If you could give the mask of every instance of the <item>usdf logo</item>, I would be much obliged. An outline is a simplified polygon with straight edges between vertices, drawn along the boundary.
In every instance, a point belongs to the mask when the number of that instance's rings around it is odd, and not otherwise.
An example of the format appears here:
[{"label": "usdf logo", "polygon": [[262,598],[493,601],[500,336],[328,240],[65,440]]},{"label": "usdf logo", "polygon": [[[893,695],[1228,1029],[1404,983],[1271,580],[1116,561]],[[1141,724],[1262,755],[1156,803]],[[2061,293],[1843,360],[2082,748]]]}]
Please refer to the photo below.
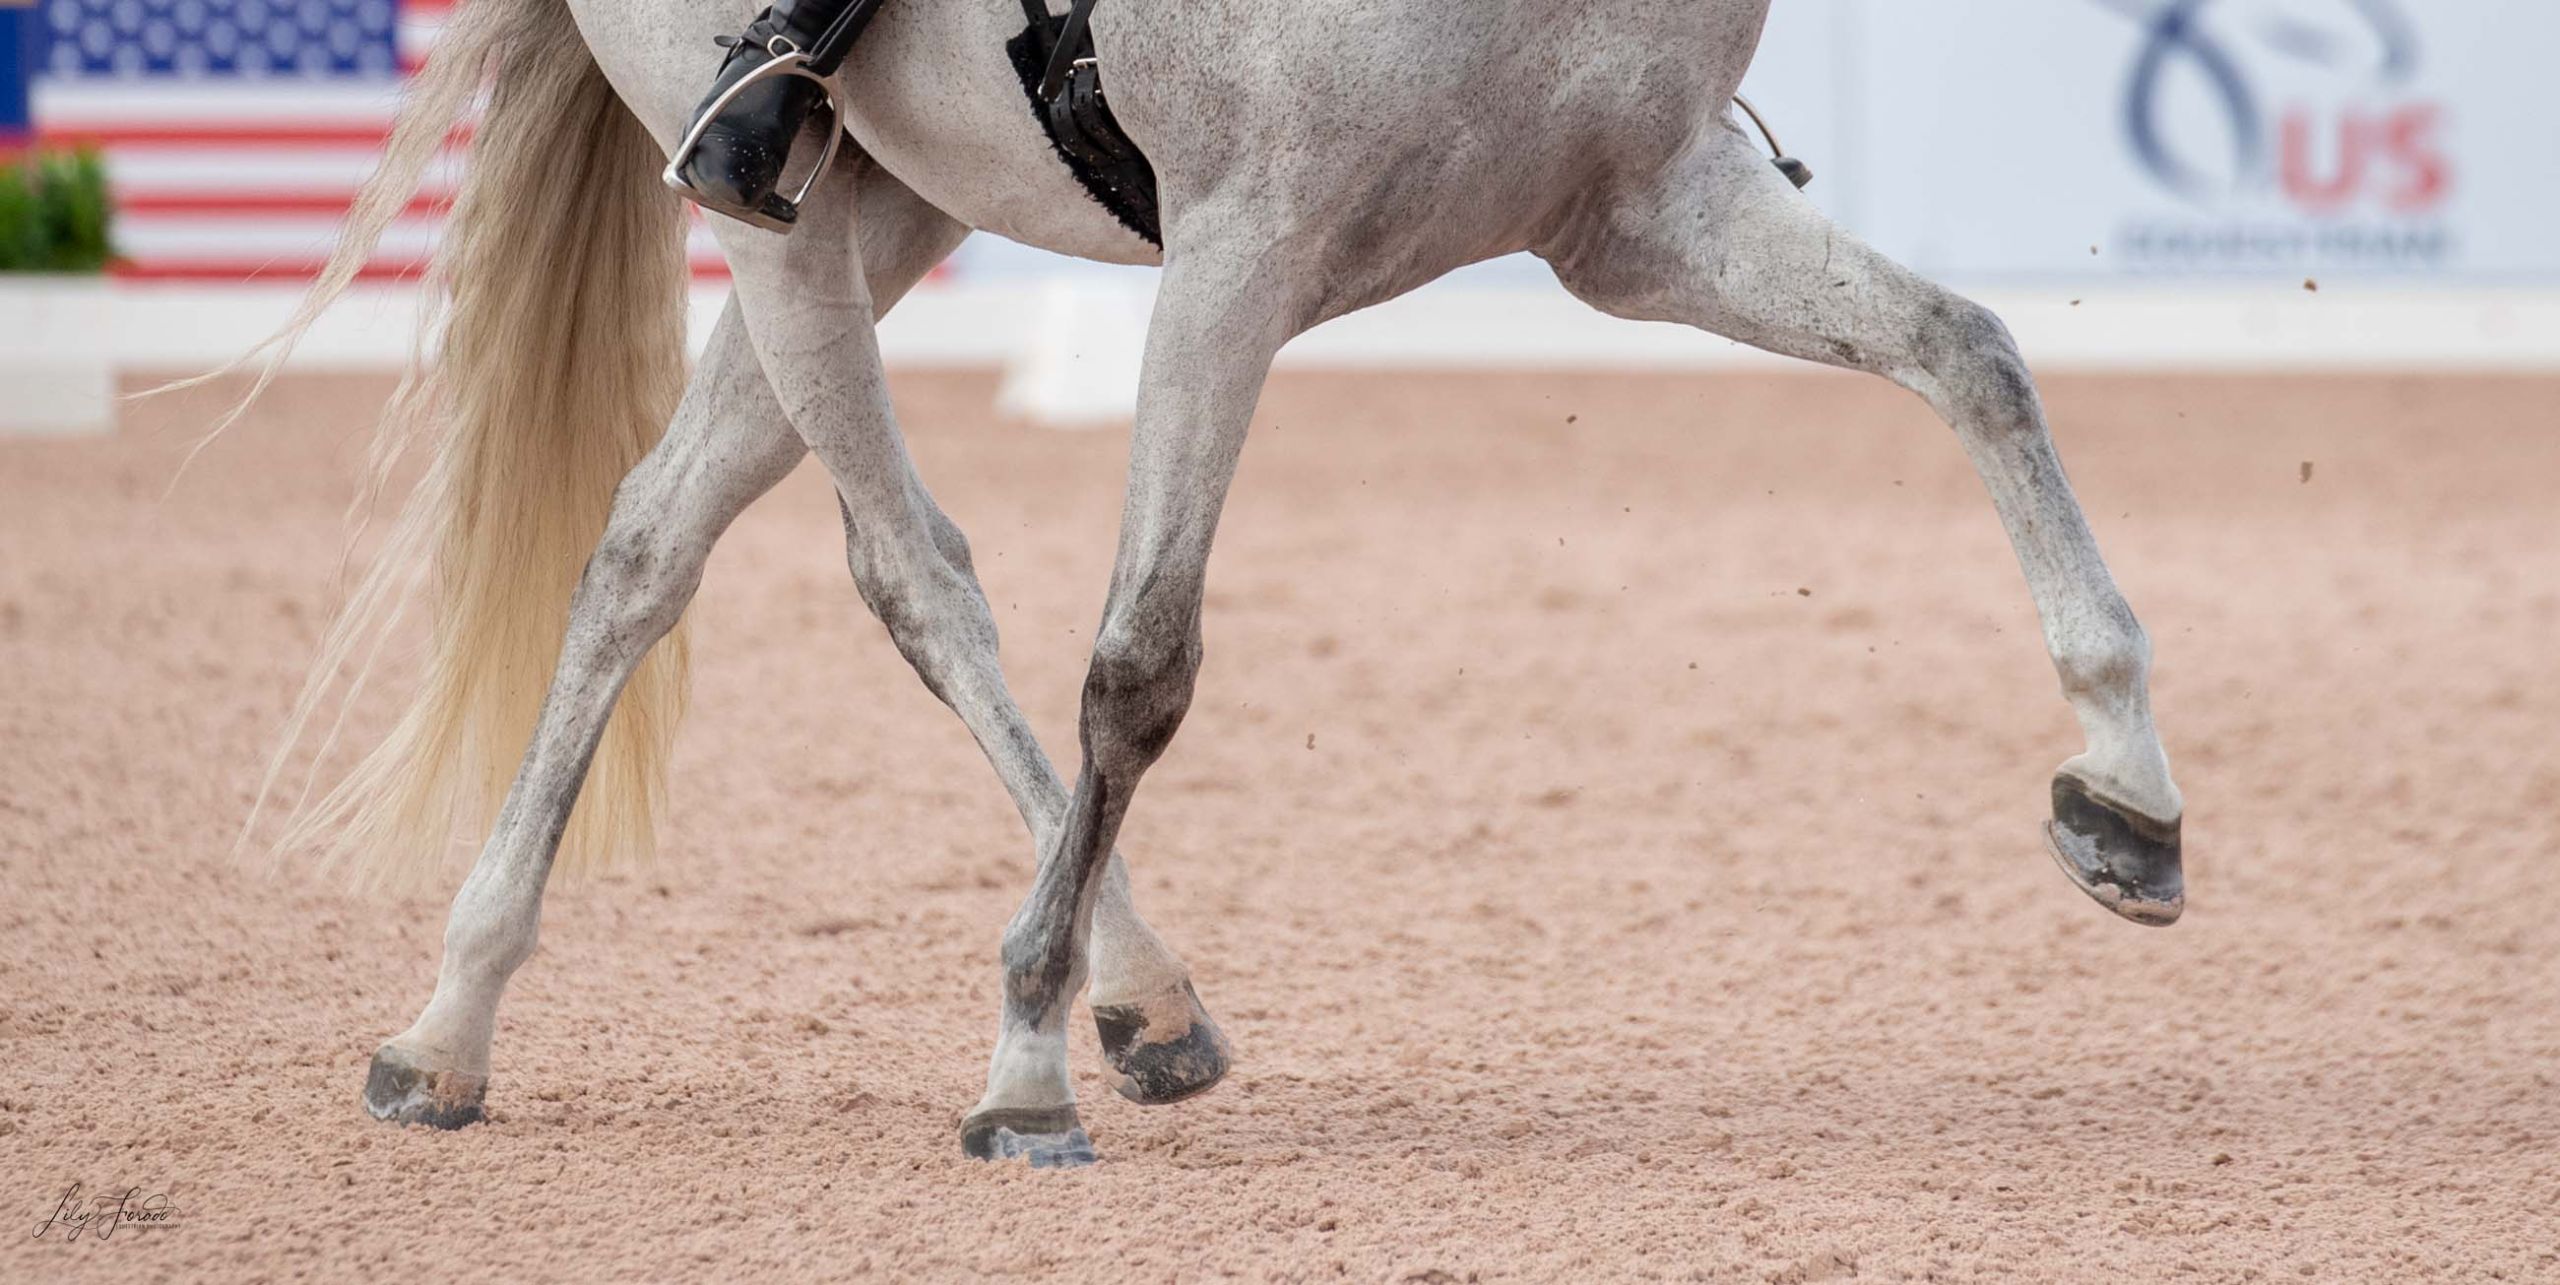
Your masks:
[{"label": "usdf logo", "polygon": [[2185,213],[2133,220],[2117,242],[2134,267],[2190,271],[2345,268],[2426,272],[2448,266],[2457,246],[2442,216],[2458,177],[2446,140],[2448,116],[2444,102],[2417,89],[2424,50],[2418,26],[2397,0],[2095,0],[2135,20],[2138,41],[2123,100],[2124,131],[2133,157],[2160,187],[2184,200]]}]

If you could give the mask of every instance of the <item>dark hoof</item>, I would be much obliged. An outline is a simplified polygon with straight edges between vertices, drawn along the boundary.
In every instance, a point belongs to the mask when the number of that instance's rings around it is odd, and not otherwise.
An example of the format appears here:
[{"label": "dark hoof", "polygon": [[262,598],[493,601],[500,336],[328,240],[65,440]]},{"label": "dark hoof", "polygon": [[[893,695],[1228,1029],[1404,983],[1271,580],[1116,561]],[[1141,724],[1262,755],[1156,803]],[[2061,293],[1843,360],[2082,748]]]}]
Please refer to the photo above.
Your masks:
[{"label": "dark hoof", "polygon": [[1143,1105],[1166,1105],[1199,1095],[1218,1085],[1231,1065],[1232,1048],[1200,1002],[1190,982],[1153,1004],[1095,1005],[1093,1012],[1103,1050],[1113,1072],[1113,1087],[1125,1098]]},{"label": "dark hoof", "polygon": [[487,1077],[459,1072],[435,1072],[418,1067],[393,1046],[385,1045],[373,1057],[364,1093],[365,1110],[376,1119],[399,1124],[421,1124],[440,1129],[456,1129],[482,1120]]},{"label": "dark hoof", "polygon": [[2074,776],[2057,775],[2052,786],[2053,820],[2045,826],[2049,850],[2071,880],[2107,909],[2134,923],[2163,927],[2178,921],[2184,908],[2180,820],[2156,821],[2102,800]]},{"label": "dark hoof", "polygon": [[974,1112],[961,1123],[963,1152],[971,1158],[988,1161],[1024,1159],[1034,1168],[1072,1168],[1094,1164],[1098,1157],[1072,1106],[1056,1108],[991,1108]]}]

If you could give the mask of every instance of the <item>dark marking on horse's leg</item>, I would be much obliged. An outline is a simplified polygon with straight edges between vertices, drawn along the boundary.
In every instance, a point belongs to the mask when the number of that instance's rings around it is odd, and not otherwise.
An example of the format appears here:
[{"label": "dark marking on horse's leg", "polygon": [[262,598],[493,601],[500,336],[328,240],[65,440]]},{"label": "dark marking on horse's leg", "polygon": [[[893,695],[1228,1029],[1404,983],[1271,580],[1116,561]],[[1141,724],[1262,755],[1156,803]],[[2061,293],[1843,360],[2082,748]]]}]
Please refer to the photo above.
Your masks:
[{"label": "dark marking on horse's leg", "polygon": [[1114,1071],[1113,1087],[1125,1098],[1143,1105],[1166,1105],[1194,1097],[1216,1086],[1226,1076],[1232,1061],[1232,1047],[1199,1000],[1192,985],[1186,980],[1177,991],[1145,1003],[1094,1005],[1093,1013],[1105,1057]]},{"label": "dark marking on horse's leg", "polygon": [[2184,909],[2181,819],[2156,820],[2101,798],[2077,778],[2067,773],[2055,776],[2052,787],[2053,818],[2045,827],[2048,847],[2067,876],[2101,905],[2129,921],[2150,926],[2166,926],[2178,921]]},{"label": "dark marking on horse's leg", "polygon": [[433,1071],[418,1066],[394,1046],[384,1045],[373,1057],[364,1092],[365,1110],[377,1120],[452,1130],[483,1120],[487,1077],[463,1072]]}]

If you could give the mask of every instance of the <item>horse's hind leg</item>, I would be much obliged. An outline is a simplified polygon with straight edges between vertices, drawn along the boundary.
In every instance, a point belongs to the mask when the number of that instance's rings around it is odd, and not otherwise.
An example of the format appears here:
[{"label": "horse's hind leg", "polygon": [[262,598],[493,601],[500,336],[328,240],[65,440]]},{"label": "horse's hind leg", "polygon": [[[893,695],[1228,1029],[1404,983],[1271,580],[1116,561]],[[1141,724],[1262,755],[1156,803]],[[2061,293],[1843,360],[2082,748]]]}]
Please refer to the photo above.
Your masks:
[{"label": "horse's hind leg", "polygon": [[[999,664],[996,630],[962,532],[937,508],[911,473],[902,478],[851,470],[839,486],[867,491],[866,518],[844,506],[848,559],[858,588],[922,680],[968,727],[1014,800],[1040,851],[1052,844],[1069,800],[1053,766],[1010,693]],[[1115,1090],[1141,1105],[1167,1105],[1203,1093],[1224,1079],[1233,1051],[1199,999],[1186,966],[1136,912],[1123,861],[1114,853],[1103,875],[1089,947],[1090,1005]],[[851,443],[831,440],[824,453],[834,455]]]},{"label": "horse's hind leg", "polygon": [[1883,375],[1921,394],[1952,424],[1988,490],[2026,573],[2062,687],[2086,733],[2087,750],[2063,764],[2053,783],[2048,846],[2071,879],[2112,911],[2138,923],[2170,924],[2184,907],[2179,835],[2183,806],[2153,725],[2148,695],[2149,641],[2111,579],[2055,453],[2034,384],[2008,332],[1992,314],[1911,274],[1840,231],[1794,190],[1729,122],[1705,130],[1682,161],[1560,235],[1544,252],[1568,288],[1601,309],[1623,316],[1690,323],[1777,352]]},{"label": "horse's hind leg", "polygon": [[711,546],[742,509],[785,476],[806,452],[780,415],[738,415],[733,407],[770,404],[735,305],[720,320],[708,353],[662,441],[619,486],[606,530],[577,588],[560,659],[534,735],[487,844],[452,905],[435,996],[415,1023],[376,1052],[365,1090],[366,1107],[376,1118],[452,1128],[480,1118],[498,1002],[506,982],[535,947],[542,890],[559,840],[620,689],[646,653],[673,625],[691,599]]},{"label": "horse's hind leg", "polygon": [[[962,719],[1001,779],[1040,849],[1050,846],[1069,800],[1053,766],[1009,692],[999,661],[997,630],[961,530],[935,505],[906,453],[866,327],[845,328],[840,318],[865,316],[865,296],[880,289],[885,268],[902,276],[940,258],[967,230],[893,184],[865,183],[857,203],[811,201],[802,226],[786,243],[739,233],[732,258],[751,319],[782,308],[780,324],[758,320],[769,374],[796,402],[789,414],[837,484],[845,524],[848,565],[863,597],[927,687]],[[1232,1055],[1225,1038],[1199,1001],[1186,966],[1137,915],[1124,869],[1115,854],[1102,880],[1090,944],[1090,1002],[1115,1089],[1133,1101],[1158,1106],[1202,1093],[1223,1079]],[[857,276],[840,225],[849,208],[866,248],[883,239],[916,245],[926,257],[915,265],[884,265],[868,254]]]}]

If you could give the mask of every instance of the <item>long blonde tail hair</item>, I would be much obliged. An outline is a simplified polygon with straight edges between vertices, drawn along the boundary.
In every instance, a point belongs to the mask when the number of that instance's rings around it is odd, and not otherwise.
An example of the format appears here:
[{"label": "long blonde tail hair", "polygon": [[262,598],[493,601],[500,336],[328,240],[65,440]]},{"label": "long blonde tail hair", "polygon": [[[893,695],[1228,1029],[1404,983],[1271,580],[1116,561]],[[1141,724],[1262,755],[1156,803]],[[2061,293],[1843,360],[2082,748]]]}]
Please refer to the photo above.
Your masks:
[{"label": "long blonde tail hair", "polygon": [[[618,480],[657,443],[684,384],[683,207],[654,180],[663,156],[599,71],[562,0],[465,0],[412,85],[377,172],[362,189],[329,264],[289,327],[244,361],[264,356],[261,390],[296,341],[352,281],[454,131],[480,102],[464,179],[431,274],[427,326],[437,352],[416,362],[391,402],[375,449],[374,496],[401,460],[424,453],[425,471],[325,638],[258,796],[262,808],[335,697],[337,707],[307,769],[316,776],[380,653],[413,601],[424,600],[431,630],[422,674],[406,709],[383,742],[316,801],[302,788],[275,851],[316,850],[369,884],[415,886],[453,854],[456,829],[493,818],[532,730],[559,653],[574,585],[603,528]],[[680,628],[656,647],[623,690],[562,843],[562,870],[650,853],[668,754],[685,695],[686,645]]]}]

